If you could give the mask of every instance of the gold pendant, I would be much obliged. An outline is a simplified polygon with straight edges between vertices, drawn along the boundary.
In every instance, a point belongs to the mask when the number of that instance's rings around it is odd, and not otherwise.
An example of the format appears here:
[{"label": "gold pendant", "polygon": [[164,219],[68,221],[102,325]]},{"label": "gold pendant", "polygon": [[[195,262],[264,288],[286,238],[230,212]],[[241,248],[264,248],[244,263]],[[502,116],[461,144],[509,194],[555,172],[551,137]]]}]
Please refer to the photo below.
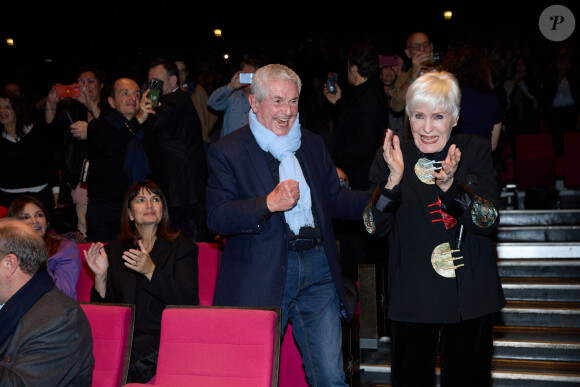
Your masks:
[{"label": "gold pendant", "polygon": [[420,158],[415,165],[414,168],[415,173],[420,180],[421,181],[426,184],[435,184],[435,178],[432,174],[434,170],[439,170],[441,167],[435,167],[433,164],[437,163],[440,164],[440,162],[435,161],[424,158]]},{"label": "gold pendant", "polygon": [[457,257],[453,257],[452,253],[458,252],[461,250],[451,250],[448,242],[438,245],[433,251],[431,257],[431,262],[434,269],[437,273],[443,277],[448,278],[453,278],[456,276],[455,269],[465,265],[464,264],[456,265],[453,264],[453,261],[464,258],[463,256]]}]

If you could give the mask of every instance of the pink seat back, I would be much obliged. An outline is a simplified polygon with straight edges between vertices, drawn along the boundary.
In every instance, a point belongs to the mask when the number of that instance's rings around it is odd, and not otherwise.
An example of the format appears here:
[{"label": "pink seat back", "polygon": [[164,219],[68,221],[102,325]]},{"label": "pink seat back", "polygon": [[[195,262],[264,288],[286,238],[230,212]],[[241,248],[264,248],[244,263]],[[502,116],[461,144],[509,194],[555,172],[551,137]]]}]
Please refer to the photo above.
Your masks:
[{"label": "pink seat back", "polygon": [[77,297],[78,302],[90,302],[90,297],[91,289],[93,285],[94,281],[94,274],[87,264],[85,257],[84,251],[89,249],[92,243],[77,243],[79,250],[81,262],[81,268],[78,279],[76,287]]},{"label": "pink seat back", "polygon": [[551,185],[555,183],[556,179],[556,157],[550,133],[540,133],[538,134],[525,134],[516,136],[516,184],[518,190],[525,190],[536,185]]},{"label": "pink seat back", "polygon": [[280,333],[280,315],[279,308],[209,307],[168,307],[163,312],[159,355],[155,385],[192,385],[208,387],[219,386],[254,387],[266,387],[277,386],[279,365]]},{"label": "pink seat back", "polygon": [[564,132],[563,135],[564,142],[563,146],[564,150],[564,181],[565,187],[574,189],[580,187],[580,152],[578,152],[578,145],[580,142],[580,132]]},{"label": "pink seat back", "polygon": [[280,358],[279,387],[308,387],[308,383],[307,383],[300,352],[293,337],[292,329],[292,325],[288,324],[282,340]]},{"label": "pink seat back", "polygon": [[133,334],[134,314],[134,309],[132,305],[110,304],[80,303],[88,319],[91,327],[93,340],[93,354],[95,358],[92,387],[117,387],[126,383],[127,379]]},{"label": "pink seat back", "polygon": [[217,243],[202,243],[198,242],[197,244],[199,248],[198,263],[198,271],[199,293],[200,305],[205,306],[210,306],[213,304],[213,300],[218,274],[221,255],[221,246]]}]

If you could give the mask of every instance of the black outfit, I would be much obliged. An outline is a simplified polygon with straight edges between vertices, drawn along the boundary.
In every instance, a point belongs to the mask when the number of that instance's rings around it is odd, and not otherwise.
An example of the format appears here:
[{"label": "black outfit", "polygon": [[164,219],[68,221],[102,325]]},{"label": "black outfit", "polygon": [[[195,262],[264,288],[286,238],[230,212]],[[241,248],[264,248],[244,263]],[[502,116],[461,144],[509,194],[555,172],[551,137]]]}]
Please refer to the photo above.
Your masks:
[{"label": "black outfit", "polygon": [[24,195],[30,195],[38,198],[53,214],[54,202],[52,187],[59,187],[59,174],[55,155],[53,151],[54,142],[46,125],[39,125],[35,124],[30,131],[16,142],[11,141],[4,137],[0,136],[0,175],[0,188],[9,189],[31,188],[46,185],[40,192],[26,192],[16,193],[0,190],[0,206],[9,207],[13,200]]},{"label": "black outfit", "polygon": [[552,135],[553,146],[556,152],[556,155],[560,156],[564,154],[563,137],[563,133],[568,132],[575,132],[580,129],[577,127],[580,114],[580,71],[572,67],[571,71],[566,76],[568,83],[570,95],[573,101],[568,106],[554,106],[555,98],[558,92],[559,86],[557,74],[552,73],[552,78],[545,81],[543,85],[542,100],[545,118],[548,130]]},{"label": "black outfit", "polygon": [[[470,342],[462,348],[465,352],[441,358],[443,372],[454,373],[453,366],[461,361],[470,379],[463,380],[463,385],[488,385],[490,375],[490,360],[469,365],[464,364],[477,348],[487,348],[484,356],[491,355],[492,331],[492,315],[504,306],[505,302],[490,237],[495,231],[499,222],[499,193],[496,182],[489,141],[477,136],[460,134],[451,137],[443,150],[434,154],[424,155],[416,147],[413,140],[406,141],[402,146],[404,162],[404,174],[400,184],[390,191],[384,188],[389,172],[380,149],[378,151],[369,177],[377,187],[372,213],[377,236],[388,234],[389,247],[388,268],[389,319],[394,323],[392,329],[397,339],[393,344],[393,352],[400,363],[395,363],[393,370],[395,376],[393,385],[419,385],[416,378],[421,374],[421,367],[432,367],[431,363],[423,356],[423,362],[415,362],[414,367],[404,368],[414,356],[430,346],[433,351],[440,331],[447,330],[451,341]],[[421,161],[444,161],[451,144],[456,144],[462,155],[452,186],[444,193],[435,184],[430,171],[421,179]],[[413,340],[426,329],[431,332],[431,340]],[[442,334],[440,343],[442,347],[448,344]],[[434,352],[430,351],[431,361],[434,361]],[[465,330],[472,333],[461,336]]]},{"label": "black outfit", "polygon": [[87,140],[80,140],[73,137],[70,130],[70,125],[81,120],[88,123],[88,111],[86,107],[77,101],[73,101],[68,105],[58,114],[50,125],[52,131],[56,134],[58,141],[58,149],[57,147],[59,165],[62,175],[59,199],[59,203],[72,203],[72,199],[70,196],[70,191],[76,188],[80,181],[84,160],[88,158],[88,144]]},{"label": "black outfit", "polygon": [[102,114],[98,119],[91,121],[88,129],[89,163],[88,186],[89,203],[87,209],[87,241],[112,241],[119,235],[122,206],[125,194],[133,181],[126,167],[128,149],[132,141],[140,141],[138,135],[142,125],[134,118],[128,122],[117,110],[112,110],[106,114]]},{"label": "black outfit", "polygon": [[[385,113],[386,98],[382,85],[375,77],[353,88],[350,98],[337,100],[336,109],[341,112],[333,133],[332,157],[336,166],[344,171],[348,177],[350,188],[354,190],[369,190],[368,174],[377,149],[382,145],[384,131],[387,127],[387,117]],[[376,250],[382,251],[382,241],[370,238],[365,231],[362,220],[353,221],[335,220],[336,237],[340,242],[340,248],[343,270],[345,276],[356,282],[358,275],[358,264],[375,262]]]},{"label": "black outfit", "polygon": [[201,124],[197,112],[189,95],[180,88],[173,92],[162,96],[161,105],[156,115],[150,117],[147,123],[144,141],[152,172],[151,179],[160,186],[166,197],[172,228],[182,230],[186,236],[199,240],[205,239],[205,189],[207,181],[207,164],[203,145]]},{"label": "black outfit", "polygon": [[380,84],[373,78],[355,87],[348,101],[338,100],[336,107],[341,113],[333,133],[332,157],[336,166],[344,171],[349,178],[351,188],[357,190],[365,190],[369,189],[368,173],[377,148],[381,146],[384,133],[387,123],[387,119],[384,112],[385,98],[384,92]]},{"label": "black outfit", "polygon": [[160,334],[162,313],[167,305],[194,305],[199,304],[198,291],[198,246],[182,236],[172,242],[158,238],[149,254],[156,266],[150,282],[145,276],[125,267],[122,257],[124,250],[139,248],[135,246],[124,245],[119,239],[104,246],[110,263],[107,272],[107,282],[105,298],[101,298],[98,292],[93,287],[91,293],[91,302],[127,303],[135,305],[135,324],[130,371],[131,382],[147,382],[154,376],[156,368]]}]

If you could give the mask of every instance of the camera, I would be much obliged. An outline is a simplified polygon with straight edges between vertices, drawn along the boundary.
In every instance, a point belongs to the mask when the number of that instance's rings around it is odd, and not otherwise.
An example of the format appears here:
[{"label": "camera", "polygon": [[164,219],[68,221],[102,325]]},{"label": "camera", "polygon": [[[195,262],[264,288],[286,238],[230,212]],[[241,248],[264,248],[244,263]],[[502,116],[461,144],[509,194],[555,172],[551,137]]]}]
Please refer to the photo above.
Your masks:
[{"label": "camera", "polygon": [[80,86],[78,83],[74,83],[70,85],[56,85],[56,96],[60,98],[66,98],[79,97],[80,95]]},{"label": "camera", "polygon": [[439,53],[433,53],[432,57],[426,61],[422,63],[425,66],[430,67],[434,67],[440,65],[441,61],[441,57]]},{"label": "camera", "polygon": [[151,80],[149,88],[150,89],[149,94],[149,99],[151,99],[153,107],[157,107],[159,103],[159,99],[162,94],[163,86],[163,81],[155,78]]},{"label": "camera", "polygon": [[333,72],[329,72],[327,78],[326,84],[327,88],[327,91],[331,94],[336,94],[337,92],[336,84],[337,82],[338,74]]},{"label": "camera", "polygon": [[240,83],[247,84],[251,84],[254,74],[255,73],[240,73],[239,75]]}]

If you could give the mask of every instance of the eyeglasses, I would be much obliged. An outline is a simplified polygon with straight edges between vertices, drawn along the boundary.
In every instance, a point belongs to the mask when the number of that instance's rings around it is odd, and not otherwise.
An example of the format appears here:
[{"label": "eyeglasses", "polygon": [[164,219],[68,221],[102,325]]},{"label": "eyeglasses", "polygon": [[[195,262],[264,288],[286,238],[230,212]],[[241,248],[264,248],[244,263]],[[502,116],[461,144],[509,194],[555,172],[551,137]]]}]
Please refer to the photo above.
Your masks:
[{"label": "eyeglasses", "polygon": [[431,47],[431,42],[424,42],[422,43],[418,43],[410,45],[408,48],[415,50],[423,49],[427,49]]}]

